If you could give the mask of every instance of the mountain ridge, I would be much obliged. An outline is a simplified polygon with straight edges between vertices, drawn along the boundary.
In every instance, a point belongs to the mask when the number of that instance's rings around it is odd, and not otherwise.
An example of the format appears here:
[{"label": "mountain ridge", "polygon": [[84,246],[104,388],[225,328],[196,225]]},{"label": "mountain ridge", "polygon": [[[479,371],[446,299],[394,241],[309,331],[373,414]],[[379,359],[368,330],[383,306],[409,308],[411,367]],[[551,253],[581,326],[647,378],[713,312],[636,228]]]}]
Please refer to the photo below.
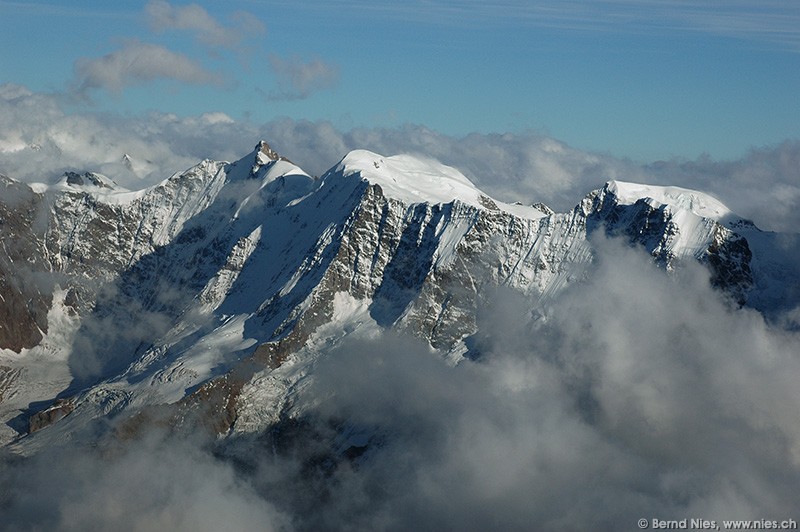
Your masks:
[{"label": "mountain ridge", "polygon": [[[798,279],[797,273],[755,226],[736,217],[714,198],[692,190],[611,182],[584,197],[571,212],[556,213],[543,206],[514,205],[491,199],[454,168],[406,155],[385,157],[361,149],[350,153],[317,180],[261,142],[248,155],[233,163],[206,160],[145,190],[130,192],[68,179],[56,186],[5,184],[31,206],[18,225],[29,243],[0,262],[8,279],[16,278],[12,258],[26,255],[41,263],[36,274],[50,277],[28,315],[12,303],[2,308],[29,329],[23,343],[5,334],[1,362],[13,376],[2,413],[20,450],[61,436],[58,430],[43,438],[50,424],[67,433],[105,416],[156,408],[172,419],[201,419],[219,434],[265,430],[282,416],[291,415],[291,395],[315,357],[308,342],[334,342],[356,329],[399,330],[420,338],[454,364],[477,356],[470,344],[477,329],[475,314],[481,294],[492,287],[506,287],[543,302],[584,278],[592,265],[591,234],[599,230],[645,249],[659,266],[670,271],[691,258],[708,265],[713,283],[741,306],[751,298],[767,313],[778,278]],[[18,375],[27,358],[62,364],[53,380],[43,368],[41,379],[51,383],[34,392],[21,392],[26,380]],[[62,416],[40,416],[59,400]],[[20,215],[3,199],[4,219]],[[272,397],[270,408],[252,406],[264,395]],[[748,239],[759,242],[755,262]],[[31,229],[38,218],[44,239]],[[48,330],[47,323],[61,323],[60,330]],[[28,384],[38,378],[31,369]]]}]

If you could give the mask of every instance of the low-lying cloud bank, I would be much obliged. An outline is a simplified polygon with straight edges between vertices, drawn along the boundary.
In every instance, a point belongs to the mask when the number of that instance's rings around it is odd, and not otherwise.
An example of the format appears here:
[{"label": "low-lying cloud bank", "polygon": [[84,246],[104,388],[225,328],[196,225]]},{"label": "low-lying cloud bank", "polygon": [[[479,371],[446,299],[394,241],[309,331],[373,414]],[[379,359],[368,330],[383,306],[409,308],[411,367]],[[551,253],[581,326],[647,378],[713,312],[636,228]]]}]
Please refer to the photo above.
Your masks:
[{"label": "low-lying cloud bank", "polygon": [[415,124],[393,129],[363,128],[342,132],[329,123],[282,119],[259,125],[235,120],[220,112],[191,117],[154,113],[140,118],[65,112],[58,97],[30,91],[21,85],[0,84],[0,173],[25,181],[53,182],[65,171],[94,171],[108,175],[122,185],[133,189],[151,185],[206,158],[236,161],[259,139],[266,139],[280,152],[313,174],[320,175],[352,149],[363,148],[384,154],[413,153],[432,157],[457,168],[488,193],[505,201],[543,202],[560,211],[572,208],[583,195],[610,179],[696,188],[716,195],[738,214],[752,219],[763,229],[795,232],[800,222],[800,140],[787,141],[775,147],[755,149],[740,160],[719,162],[704,157],[694,161],[665,161],[644,165],[606,155],[580,151],[554,139],[534,134],[471,134],[464,137],[452,137]]},{"label": "low-lying cloud bank", "polygon": [[118,529],[269,530],[619,530],[636,529],[638,519],[796,519],[796,495],[800,490],[800,334],[769,326],[756,311],[732,308],[710,286],[707,270],[691,262],[670,275],[656,268],[644,252],[598,236],[593,242],[598,264],[590,278],[546,305],[503,291],[485,298],[474,344],[480,356],[451,368],[417,340],[387,334],[375,339],[348,340],[327,352],[315,369],[313,381],[298,398],[302,418],[256,440],[222,443],[213,454],[202,444],[154,439],[98,456],[64,450],[0,468],[4,520],[24,530],[38,526],[68,530]]},{"label": "low-lying cloud bank", "polygon": [[800,374],[800,335],[768,327],[757,312],[730,309],[710,287],[706,271],[692,263],[671,278],[655,268],[644,254],[614,241],[597,240],[598,268],[588,283],[576,287],[534,314],[531,302],[507,293],[491,299],[482,315],[478,362],[448,368],[421,346],[404,341],[353,342],[332,353],[319,368],[316,386],[321,413],[365,427],[380,426],[380,441],[354,470],[337,471],[332,503],[321,507],[345,522],[355,512],[350,501],[372,499],[358,527],[422,529],[513,530],[633,529],[638,518],[681,519],[688,516],[715,519],[788,518],[797,510],[794,495],[800,487],[800,395],[795,384]]},{"label": "low-lying cloud bank", "polygon": [[3,512],[3,530],[101,531],[105,530],[134,531],[172,530],[177,531],[262,530],[267,531],[287,529],[290,520],[262,498],[243,480],[239,479],[231,466],[216,459],[198,445],[153,434],[141,441],[103,453],[70,447],[52,449],[25,461],[0,464],[0,506]]}]

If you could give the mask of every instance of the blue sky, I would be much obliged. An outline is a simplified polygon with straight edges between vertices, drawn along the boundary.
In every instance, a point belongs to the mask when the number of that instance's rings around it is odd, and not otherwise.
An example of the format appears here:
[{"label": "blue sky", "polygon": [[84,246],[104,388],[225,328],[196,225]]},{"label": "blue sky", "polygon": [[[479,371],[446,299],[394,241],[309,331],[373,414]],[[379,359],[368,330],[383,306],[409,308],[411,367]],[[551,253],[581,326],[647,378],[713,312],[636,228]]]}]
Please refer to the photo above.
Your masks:
[{"label": "blue sky", "polygon": [[781,2],[633,0],[583,2],[566,0],[473,2],[428,0],[407,2],[340,0],[325,1],[133,2],[90,1],[53,3],[0,0],[0,26],[4,42],[0,60],[0,82],[19,84],[33,91],[61,95],[69,111],[138,115],[152,110],[188,116],[220,111],[234,119],[260,123],[280,117],[329,121],[340,129],[418,124],[446,134],[533,132],[557,138],[576,148],[644,161],[709,154],[717,159],[741,157],[749,148],[800,138],[800,2]]}]

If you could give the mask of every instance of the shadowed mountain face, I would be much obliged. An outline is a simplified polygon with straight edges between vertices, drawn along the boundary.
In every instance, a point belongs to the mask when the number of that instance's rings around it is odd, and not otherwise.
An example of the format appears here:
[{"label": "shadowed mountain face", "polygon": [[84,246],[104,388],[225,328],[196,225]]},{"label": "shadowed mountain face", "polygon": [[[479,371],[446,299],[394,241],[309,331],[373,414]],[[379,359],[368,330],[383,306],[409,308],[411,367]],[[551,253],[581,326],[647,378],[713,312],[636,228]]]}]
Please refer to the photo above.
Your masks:
[{"label": "shadowed mountain face", "polygon": [[189,427],[199,424],[221,434],[259,434],[294,417],[295,397],[325,346],[336,345],[345,337],[370,331],[399,331],[416,337],[453,365],[479,358],[479,308],[488,294],[502,288],[529,299],[532,308],[583,282],[596,265],[592,239],[599,235],[618,237],[648,253],[656,265],[669,273],[694,260],[708,267],[712,284],[729,297],[732,305],[752,305],[769,317],[772,310],[789,308],[798,301],[796,247],[734,215],[710,196],[690,190],[612,182],[584,197],[571,212],[556,213],[545,206],[510,205],[489,198],[453,168],[407,156],[385,157],[365,151],[354,151],[317,180],[262,143],[236,163],[206,161],[149,189],[127,192],[105,176],[69,174],[55,185],[25,185],[3,177],[0,201],[0,342],[5,393],[0,395],[5,441],[21,436],[17,445],[32,448],[110,416],[137,413],[131,425],[157,423]]},{"label": "shadowed mountain face", "polygon": [[41,236],[44,230],[41,197],[33,193],[27,186],[0,175],[0,272],[0,343],[0,347],[19,353],[21,349],[36,346],[47,331],[47,312],[51,305],[52,286],[47,274],[49,270]]}]

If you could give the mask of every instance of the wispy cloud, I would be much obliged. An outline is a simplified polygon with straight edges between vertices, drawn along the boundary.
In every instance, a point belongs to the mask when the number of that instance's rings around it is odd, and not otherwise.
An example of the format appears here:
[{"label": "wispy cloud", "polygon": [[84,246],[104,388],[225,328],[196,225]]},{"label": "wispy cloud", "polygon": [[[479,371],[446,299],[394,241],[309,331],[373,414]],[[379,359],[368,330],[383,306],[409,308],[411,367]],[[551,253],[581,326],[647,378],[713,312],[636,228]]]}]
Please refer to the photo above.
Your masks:
[{"label": "wispy cloud", "polygon": [[[212,84],[221,83],[221,78],[210,71],[196,58],[160,45],[130,39],[120,49],[98,58],[80,58],[75,63],[74,69],[73,92],[85,98],[92,89],[100,89],[119,94],[124,88],[163,79],[192,84]],[[164,0],[152,0],[144,7],[144,14],[150,30],[159,34],[168,31],[188,32],[193,40],[213,49],[224,48],[231,50],[238,50],[247,36],[265,32],[264,26],[258,18],[245,12],[236,12],[231,16],[232,24],[226,25],[219,22],[200,5],[175,6]]]},{"label": "wispy cloud", "polygon": [[708,34],[767,44],[800,52],[800,3],[769,0],[760,2],[737,0],[722,2],[711,0],[600,0],[589,2],[582,0],[543,0],[535,3],[522,0],[500,0],[485,2],[474,2],[467,0],[429,0],[399,3],[386,0],[367,2],[360,0],[335,0],[328,2],[304,2],[302,9],[343,13],[349,16],[384,17],[430,24],[475,26],[479,25],[508,24],[573,31],[630,34],[640,34],[658,32]]},{"label": "wispy cloud", "polygon": [[173,80],[193,84],[211,84],[219,82],[219,78],[185,55],[170,50],[162,46],[136,41],[129,41],[119,50],[95,59],[83,58],[77,60],[74,67],[75,73],[75,85],[77,93],[85,96],[91,89],[103,89],[113,93],[119,93],[126,87],[161,79]]},{"label": "wispy cloud", "polygon": [[268,94],[268,100],[298,100],[308,98],[312,93],[331,88],[338,82],[338,68],[317,58],[305,62],[297,56],[293,56],[288,59],[284,59],[272,53],[269,57],[270,64],[278,79],[278,90]]},{"label": "wispy cloud", "polygon": [[705,33],[721,36],[778,45],[800,52],[800,5],[795,2],[783,2],[767,1],[757,2],[737,0],[725,2],[717,2],[710,0],[693,1],[677,0],[619,0],[597,3],[599,8],[596,14],[600,20],[610,21],[610,16],[603,17],[603,10],[612,15],[622,14],[633,24],[642,27]]},{"label": "wispy cloud", "polygon": [[253,15],[243,12],[234,13],[232,17],[233,24],[229,25],[222,24],[209,14],[202,6],[195,4],[183,6],[175,6],[164,0],[151,0],[145,7],[145,13],[149,27],[156,32],[164,32],[170,30],[189,31],[197,41],[210,46],[229,48],[236,48],[247,35],[263,33],[265,29],[264,24]]}]

